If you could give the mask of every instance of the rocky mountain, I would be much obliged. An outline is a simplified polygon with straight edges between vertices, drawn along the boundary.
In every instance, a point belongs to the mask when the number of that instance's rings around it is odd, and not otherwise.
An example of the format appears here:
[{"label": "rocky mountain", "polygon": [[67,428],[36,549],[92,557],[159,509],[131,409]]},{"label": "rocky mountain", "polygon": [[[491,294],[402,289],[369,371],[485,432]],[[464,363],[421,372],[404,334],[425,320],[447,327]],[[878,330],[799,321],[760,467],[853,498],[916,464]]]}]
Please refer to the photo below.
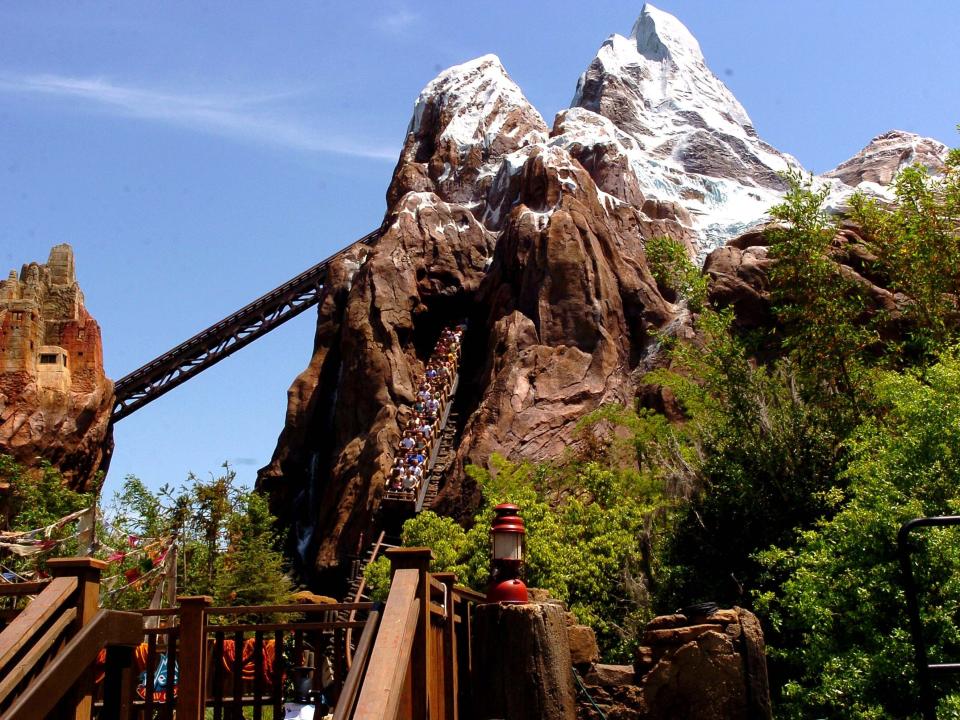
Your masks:
[{"label": "rocky mountain", "polygon": [[23,266],[19,275],[14,271],[0,283],[0,452],[12,455],[27,467],[34,466],[37,457],[43,457],[60,469],[69,485],[75,489],[91,489],[98,470],[104,469],[112,447],[112,438],[108,430],[113,401],[113,383],[104,376],[100,328],[85,307],[83,295],[76,280],[73,250],[64,244],[52,248],[46,265],[34,262]]},{"label": "rocky mountain", "polygon": [[[445,70],[421,91],[389,189],[381,237],[369,248],[348,253],[333,271],[329,293],[320,308],[313,358],[290,388],[287,420],[271,463],[260,471],[258,486],[270,494],[275,512],[293,528],[292,542],[306,570],[320,572],[334,567],[366,540],[399,438],[398,409],[414,402],[415,382],[442,327],[467,319],[457,411],[456,455],[444,478],[437,509],[453,515],[467,516],[477,501],[476,489],[462,470],[467,463],[487,464],[492,453],[532,460],[555,457],[575,443],[574,425],[583,414],[607,402],[630,402],[638,393],[638,378],[659,360],[657,333],[689,334],[688,313],[658,287],[646,265],[645,240],[660,235],[675,237],[699,257],[763,224],[765,211],[780,198],[784,185],[778,173],[799,163],[760,139],[743,107],[708,68],[696,40],[677,19],[646,4],[629,37],[614,35],[605,41],[579,81],[572,107],[559,113],[550,128],[493,55]],[[829,177],[836,193],[890,178],[889,164],[905,162],[902,133],[876,142]],[[749,273],[762,264],[764,251],[742,243],[741,256],[729,258],[728,284],[762,295]],[[909,140],[917,159],[941,157],[933,141]]]}]

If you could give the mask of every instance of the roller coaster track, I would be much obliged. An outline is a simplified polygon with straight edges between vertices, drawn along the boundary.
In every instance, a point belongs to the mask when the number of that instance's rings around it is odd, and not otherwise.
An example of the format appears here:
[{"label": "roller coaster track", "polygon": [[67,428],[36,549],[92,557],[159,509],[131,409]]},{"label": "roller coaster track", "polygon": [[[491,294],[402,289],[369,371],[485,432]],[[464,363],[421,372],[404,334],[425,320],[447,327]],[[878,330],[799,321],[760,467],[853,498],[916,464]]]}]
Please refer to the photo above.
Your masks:
[{"label": "roller coaster track", "polygon": [[112,418],[113,423],[122,419],[259,338],[299,314],[322,301],[325,293],[328,269],[333,262],[358,245],[370,246],[379,236],[381,231],[377,230],[366,235],[332,256],[317,264],[237,311],[120,379],[115,385],[115,402]]}]

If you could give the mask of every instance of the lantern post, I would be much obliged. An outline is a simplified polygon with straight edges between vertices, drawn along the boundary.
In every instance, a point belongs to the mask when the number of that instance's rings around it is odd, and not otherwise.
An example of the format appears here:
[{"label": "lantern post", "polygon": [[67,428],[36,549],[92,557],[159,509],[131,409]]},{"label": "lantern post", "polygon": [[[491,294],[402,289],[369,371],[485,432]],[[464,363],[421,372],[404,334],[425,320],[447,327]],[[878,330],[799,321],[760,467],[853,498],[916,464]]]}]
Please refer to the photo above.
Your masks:
[{"label": "lantern post", "polygon": [[525,559],[525,527],[517,505],[504,503],[495,507],[496,514],[491,527],[491,572],[487,595],[488,602],[495,603],[521,604],[529,602],[527,588],[522,579]]}]

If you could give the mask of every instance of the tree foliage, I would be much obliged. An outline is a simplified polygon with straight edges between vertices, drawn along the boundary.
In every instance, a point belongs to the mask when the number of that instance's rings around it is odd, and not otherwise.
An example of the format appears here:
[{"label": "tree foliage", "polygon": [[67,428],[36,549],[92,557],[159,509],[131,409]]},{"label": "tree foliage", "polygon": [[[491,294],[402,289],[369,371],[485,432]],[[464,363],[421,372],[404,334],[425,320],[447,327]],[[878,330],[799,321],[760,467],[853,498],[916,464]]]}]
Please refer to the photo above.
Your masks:
[{"label": "tree foliage", "polygon": [[[659,496],[658,483],[637,467],[604,467],[598,461],[573,458],[558,464],[513,463],[493,455],[490,470],[472,466],[467,471],[482,489],[483,503],[469,531],[426,510],[405,523],[402,538],[404,546],[430,546],[435,553],[434,571],[456,571],[459,582],[484,591],[488,577],[490,550],[489,530],[497,504],[510,501],[520,506],[526,529],[526,581],[529,586],[548,589],[553,597],[565,601],[580,621],[595,627],[601,646],[609,658],[625,658],[641,621],[651,614],[642,570],[647,563],[642,540],[650,512],[655,508]],[[383,595],[389,570],[385,560],[367,567],[367,580]],[[585,421],[585,427],[630,416],[621,408]]]},{"label": "tree foliage", "polygon": [[[837,514],[800,533],[797,542],[761,553],[760,560],[773,572],[786,578],[777,592],[759,593],[757,606],[790,644],[776,649],[777,657],[790,663],[798,674],[784,686],[784,717],[904,718],[917,716],[917,690],[912,670],[912,653],[895,549],[898,528],[914,517],[960,513],[960,355],[953,349],[927,370],[878,373],[872,384],[885,412],[864,422],[849,440],[850,462],[845,472],[847,491],[835,490],[829,495]],[[914,564],[922,597],[924,623],[934,662],[956,661],[960,654],[960,540],[957,529],[926,530],[917,545]]]},{"label": "tree foliage", "polygon": [[[128,476],[108,507],[98,508],[97,538],[100,547],[95,556],[110,560],[103,585],[103,603],[108,607],[135,608],[148,606],[171,542],[177,549],[178,594],[209,594],[222,604],[271,604],[284,601],[291,587],[278,546],[278,540],[266,499],[237,485],[235,472],[226,465],[223,473],[205,480],[191,474],[186,483],[152,491],[135,476]],[[0,454],[0,478],[11,486],[8,494],[9,530],[22,531],[45,527],[76,511],[90,507],[96,501],[94,495],[74,492],[65,486],[61,474],[47,462],[30,472],[8,456]],[[78,553],[75,522],[50,533],[49,540],[65,539],[49,552],[61,557]],[[21,558],[5,556],[3,564],[18,573],[42,571],[47,553]]]},{"label": "tree foliage", "polygon": [[[126,533],[150,539],[170,538],[177,548],[178,593],[191,595],[209,594],[219,605],[272,604],[283,601],[290,593],[291,583],[285,572],[283,556],[278,549],[278,537],[274,529],[275,518],[270,514],[266,500],[254,492],[237,486],[235,472],[225,464],[223,473],[205,480],[191,473],[186,483],[176,486],[165,485],[156,492],[151,491],[136,477],[128,476],[106,513],[113,534],[105,539],[109,547],[123,545]],[[117,596],[113,603],[127,607],[142,607],[149,602],[150,584],[135,583]],[[149,567],[141,555],[120,563],[121,572],[139,564],[148,572]]]},{"label": "tree foliage", "polygon": [[922,359],[934,355],[955,335],[960,291],[960,233],[957,228],[960,215],[960,154],[955,150],[950,155],[942,174],[932,176],[923,166],[906,167],[894,181],[896,201],[891,207],[857,194],[851,202],[853,218],[865,229],[870,249],[877,259],[877,268],[892,291],[901,293],[909,300],[901,305],[906,333],[897,350],[904,350],[909,357]]}]

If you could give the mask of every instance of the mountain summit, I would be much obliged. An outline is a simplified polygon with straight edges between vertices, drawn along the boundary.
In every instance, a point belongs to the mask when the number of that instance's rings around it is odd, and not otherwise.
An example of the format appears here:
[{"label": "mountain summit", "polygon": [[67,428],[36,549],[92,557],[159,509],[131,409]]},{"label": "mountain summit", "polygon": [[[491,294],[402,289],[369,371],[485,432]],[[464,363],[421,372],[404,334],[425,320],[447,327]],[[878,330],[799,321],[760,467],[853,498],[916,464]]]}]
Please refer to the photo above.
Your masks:
[{"label": "mountain summit", "polygon": [[[641,382],[646,372],[664,361],[661,338],[692,336],[690,309],[654,280],[645,255],[649,239],[669,235],[700,258],[766,220],[768,208],[781,199],[785,183],[778,173],[799,164],[758,137],[745,109],[707,65],[696,39],[675,17],[646,4],[628,37],[616,34],[604,41],[579,81],[573,104],[548,126],[495,56],[487,55],[445,70],[419,93],[390,187],[380,235],[370,246],[352,246],[331,262],[328,291],[319,309],[314,355],[290,390],[286,424],[270,465],[260,471],[258,486],[270,494],[274,510],[292,530],[290,540],[307,575],[334,569],[369,536],[399,440],[416,398],[426,356],[442,329],[467,320],[452,425],[444,428],[453,448],[434,481],[440,487],[433,508],[445,514],[470,518],[480,495],[464,467],[488,464],[494,452],[518,461],[554,459],[578,443],[577,422],[605,403],[675,408],[675,400]],[[940,147],[917,138],[895,135],[882,137],[827,178],[837,199],[859,187],[882,194],[895,168],[911,157],[935,159]],[[744,287],[766,260],[765,248],[727,252],[730,288]]]},{"label": "mountain summit", "polygon": [[606,117],[635,141],[636,148],[627,154],[642,191],[651,196],[680,203],[690,212],[701,237],[699,250],[706,251],[745,229],[778,199],[784,183],[778,174],[790,167],[800,167],[795,159],[760,140],[745,109],[707,65],[697,41],[679,20],[647,3],[635,23],[629,38],[614,34],[604,42],[579,81],[573,104]]}]

